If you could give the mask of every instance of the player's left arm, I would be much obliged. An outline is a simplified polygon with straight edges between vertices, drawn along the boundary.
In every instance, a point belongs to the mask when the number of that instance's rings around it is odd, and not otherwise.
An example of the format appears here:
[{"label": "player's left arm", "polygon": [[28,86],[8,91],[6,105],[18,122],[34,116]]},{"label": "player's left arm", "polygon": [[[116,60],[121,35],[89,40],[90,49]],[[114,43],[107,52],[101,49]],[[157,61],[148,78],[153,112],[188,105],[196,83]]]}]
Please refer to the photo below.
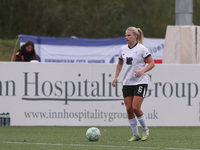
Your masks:
[{"label": "player's left arm", "polygon": [[143,69],[145,74],[146,71],[147,72],[152,69],[155,65],[154,61],[151,55],[149,56],[148,56],[146,60],[148,63],[148,65]]},{"label": "player's left arm", "polygon": [[155,65],[154,61],[151,55],[149,55],[146,59],[146,60],[148,63],[148,64],[144,69],[139,71],[135,71],[135,75],[138,77],[142,76],[145,72],[147,72],[152,69]]}]

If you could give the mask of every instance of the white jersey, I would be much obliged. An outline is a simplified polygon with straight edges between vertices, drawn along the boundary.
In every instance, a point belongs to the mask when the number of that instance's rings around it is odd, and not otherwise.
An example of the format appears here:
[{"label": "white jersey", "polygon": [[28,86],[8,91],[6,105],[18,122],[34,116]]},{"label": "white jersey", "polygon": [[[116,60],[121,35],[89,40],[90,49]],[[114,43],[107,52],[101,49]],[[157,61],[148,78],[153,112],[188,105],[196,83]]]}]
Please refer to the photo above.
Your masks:
[{"label": "white jersey", "polygon": [[119,59],[123,60],[124,62],[123,66],[124,76],[123,81],[123,85],[133,85],[144,84],[148,84],[148,79],[146,74],[145,72],[142,76],[138,77],[135,76],[135,71],[143,70],[145,68],[146,64],[146,58],[151,55],[149,50],[146,47],[139,43],[137,43],[133,48],[129,48],[128,44],[121,47],[119,55]]}]

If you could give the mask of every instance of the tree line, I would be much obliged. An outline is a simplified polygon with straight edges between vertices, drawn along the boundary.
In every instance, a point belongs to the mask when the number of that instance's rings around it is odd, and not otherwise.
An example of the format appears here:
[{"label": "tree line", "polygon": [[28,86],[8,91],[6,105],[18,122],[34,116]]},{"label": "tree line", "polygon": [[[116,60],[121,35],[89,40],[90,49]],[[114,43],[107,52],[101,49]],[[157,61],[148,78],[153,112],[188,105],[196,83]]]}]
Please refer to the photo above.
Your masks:
[{"label": "tree line", "polygon": [[[145,37],[160,38],[165,38],[166,26],[175,24],[175,0],[0,0],[0,38],[10,37],[14,37],[20,34],[36,35],[41,36],[66,37],[75,36],[85,38],[102,38],[119,37],[124,36],[125,29],[130,26],[140,27],[143,30]],[[198,0],[194,0],[193,22],[197,25],[200,24],[200,7],[200,3]]]}]

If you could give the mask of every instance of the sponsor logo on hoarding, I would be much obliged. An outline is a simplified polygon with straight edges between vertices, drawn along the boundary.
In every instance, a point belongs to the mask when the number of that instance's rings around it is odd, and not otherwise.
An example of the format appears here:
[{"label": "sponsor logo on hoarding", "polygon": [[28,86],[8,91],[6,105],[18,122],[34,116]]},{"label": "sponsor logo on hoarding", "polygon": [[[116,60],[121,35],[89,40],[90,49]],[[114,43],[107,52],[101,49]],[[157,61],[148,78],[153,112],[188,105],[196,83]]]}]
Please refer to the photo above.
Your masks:
[{"label": "sponsor logo on hoarding", "polygon": [[[24,83],[16,86],[16,82],[13,80],[4,81],[0,81],[0,96],[15,96],[20,94],[15,92],[17,92],[17,88],[23,88],[22,100],[41,101],[64,101],[66,105],[70,101],[123,101],[122,93],[121,88],[122,90],[122,82],[116,81],[116,87],[112,87],[112,83],[113,77],[111,74],[101,73],[100,75],[101,79],[89,81],[91,80],[82,77],[81,73],[77,74],[78,80],[73,81],[72,79],[66,79],[65,81],[61,80],[52,81],[48,80],[41,81],[40,78],[41,72],[23,72]],[[147,92],[146,97],[160,98],[164,98],[169,99],[173,97],[180,99],[187,99],[187,105],[190,106],[192,105],[192,100],[198,96],[199,92],[199,85],[194,82],[162,82],[154,81],[152,74],[148,74],[150,86]]]}]

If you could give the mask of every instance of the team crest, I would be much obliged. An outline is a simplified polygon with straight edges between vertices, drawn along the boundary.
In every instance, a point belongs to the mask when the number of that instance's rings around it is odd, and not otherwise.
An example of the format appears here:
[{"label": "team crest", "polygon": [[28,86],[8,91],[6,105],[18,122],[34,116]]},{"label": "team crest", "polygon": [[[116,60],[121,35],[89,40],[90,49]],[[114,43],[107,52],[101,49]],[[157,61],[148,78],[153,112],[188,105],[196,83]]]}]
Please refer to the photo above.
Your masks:
[{"label": "team crest", "polygon": [[131,57],[127,57],[126,60],[126,64],[131,65],[132,65],[132,62],[133,58]]}]

